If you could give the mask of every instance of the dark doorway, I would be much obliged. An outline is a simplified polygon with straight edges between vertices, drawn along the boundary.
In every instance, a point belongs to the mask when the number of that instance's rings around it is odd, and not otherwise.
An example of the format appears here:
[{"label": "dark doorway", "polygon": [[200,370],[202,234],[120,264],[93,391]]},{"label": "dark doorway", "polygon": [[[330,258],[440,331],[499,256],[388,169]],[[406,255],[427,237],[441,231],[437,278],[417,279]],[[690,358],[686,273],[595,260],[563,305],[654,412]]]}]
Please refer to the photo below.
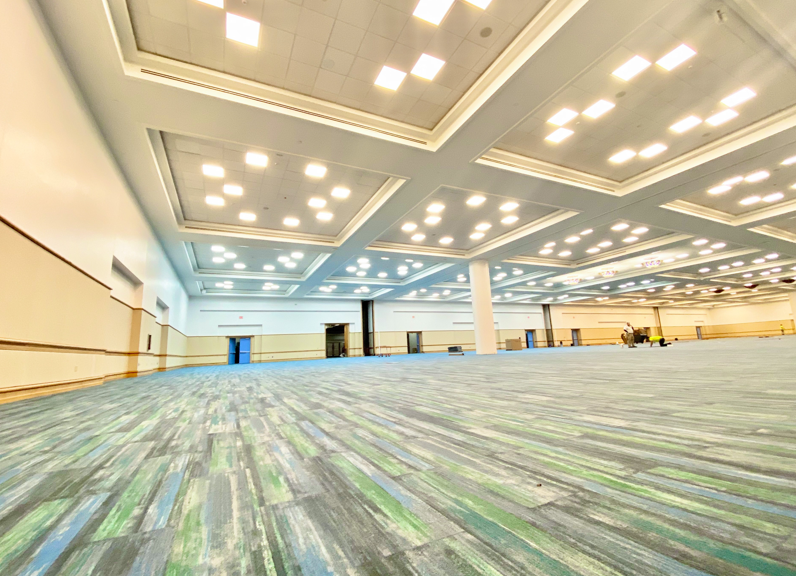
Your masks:
[{"label": "dark doorway", "polygon": [[696,327],[696,329],[697,339],[702,340],[703,338],[701,327]]},{"label": "dark doorway", "polygon": [[347,325],[343,324],[336,324],[332,325],[326,325],[326,358],[346,357],[348,355],[347,344]]},{"label": "dark doorway", "polygon": [[422,353],[422,347],[421,332],[407,332],[407,339],[408,353],[413,354]]},{"label": "dark doorway", "polygon": [[578,329],[573,329],[571,330],[572,338],[572,345],[575,346],[580,346],[581,344],[580,330]]},{"label": "dark doorway", "polygon": [[526,344],[528,349],[531,349],[535,347],[535,331],[533,330],[526,330]]},{"label": "dark doorway", "polygon": [[375,342],[374,319],[374,310],[373,301],[362,301],[362,322],[363,330],[362,334],[363,342],[363,355],[368,356],[375,355]]},{"label": "dark doorway", "polygon": [[250,364],[251,342],[251,338],[246,337],[244,338],[229,338],[229,350],[228,363],[229,365],[238,364]]}]

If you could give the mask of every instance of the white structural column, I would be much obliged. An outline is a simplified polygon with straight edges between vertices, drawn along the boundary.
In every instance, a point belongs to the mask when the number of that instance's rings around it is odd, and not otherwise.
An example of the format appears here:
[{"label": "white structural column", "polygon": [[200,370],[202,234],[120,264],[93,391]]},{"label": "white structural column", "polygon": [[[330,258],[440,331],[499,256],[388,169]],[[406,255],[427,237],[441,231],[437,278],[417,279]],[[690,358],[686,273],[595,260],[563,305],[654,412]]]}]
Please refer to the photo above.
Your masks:
[{"label": "white structural column", "polygon": [[474,322],[475,341],[477,354],[496,354],[497,350],[492,301],[489,268],[488,262],[484,260],[476,260],[469,263],[470,281]]}]

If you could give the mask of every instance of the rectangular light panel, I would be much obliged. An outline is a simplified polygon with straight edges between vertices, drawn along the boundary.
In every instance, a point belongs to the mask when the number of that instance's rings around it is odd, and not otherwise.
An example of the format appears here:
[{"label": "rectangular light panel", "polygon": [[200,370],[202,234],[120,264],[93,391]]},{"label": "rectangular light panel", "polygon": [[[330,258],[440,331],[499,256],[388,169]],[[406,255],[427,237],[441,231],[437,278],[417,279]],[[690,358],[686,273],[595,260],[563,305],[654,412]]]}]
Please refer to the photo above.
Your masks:
[{"label": "rectangular light panel", "polygon": [[213,177],[217,177],[219,178],[224,177],[224,170],[222,167],[213,165],[206,165],[206,164],[202,166],[202,171],[205,176]]},{"label": "rectangular light panel", "polygon": [[381,71],[375,82],[376,85],[392,90],[397,90],[405,77],[406,73],[400,71],[386,66],[384,66]]},{"label": "rectangular light panel", "polygon": [[223,188],[224,193],[228,195],[238,196],[242,196],[243,190],[241,186],[236,185],[226,184]]},{"label": "rectangular light panel", "polygon": [[260,27],[260,23],[255,21],[232,14],[228,12],[226,22],[226,36],[228,39],[243,43],[254,47],[258,47]]},{"label": "rectangular light panel", "polygon": [[727,122],[739,116],[738,112],[731,109],[727,109],[706,119],[707,123],[713,126],[718,126]]},{"label": "rectangular light panel", "polygon": [[546,122],[553,124],[557,126],[562,126],[566,124],[573,119],[578,116],[578,113],[570,109],[564,108],[553,116]]},{"label": "rectangular light panel", "polygon": [[678,133],[682,133],[702,123],[701,119],[695,116],[691,116],[671,126],[670,129]]},{"label": "rectangular light panel", "polygon": [[247,152],[245,160],[247,164],[254,166],[262,167],[266,167],[268,163],[268,158],[266,155],[252,152]]},{"label": "rectangular light panel", "polygon": [[424,53],[421,56],[411,71],[412,74],[428,80],[433,80],[436,75],[445,63],[445,61],[439,59]]},{"label": "rectangular light panel", "polygon": [[486,9],[491,2],[491,0],[464,0],[467,2],[477,7],[482,9]]},{"label": "rectangular light panel", "polygon": [[224,0],[199,0],[199,2],[203,3],[220,8],[224,9]]},{"label": "rectangular light panel", "polygon": [[604,100],[600,100],[584,111],[583,115],[596,119],[603,115],[605,113],[613,109],[616,106],[612,103]]},{"label": "rectangular light panel", "polygon": [[655,156],[663,152],[669,148],[666,145],[659,143],[652,145],[645,149],[640,152],[639,151],[639,155],[645,158],[650,158]]},{"label": "rectangular light panel", "polygon": [[318,178],[325,176],[327,170],[325,166],[314,164],[308,164],[305,170],[305,174],[308,176]]},{"label": "rectangular light panel", "polygon": [[420,0],[413,14],[415,16],[432,24],[437,25],[443,20],[453,4],[455,0]]},{"label": "rectangular light panel", "polygon": [[695,55],[696,51],[684,44],[682,44],[666,55],[655,63],[668,71],[672,70]]},{"label": "rectangular light panel", "polygon": [[609,158],[609,161],[616,163],[622,163],[627,161],[636,156],[636,152],[632,150],[626,149],[616,154]]},{"label": "rectangular light panel", "polygon": [[555,131],[545,138],[545,140],[555,143],[559,143],[570,136],[574,133],[573,131],[565,128],[560,128]]},{"label": "rectangular light panel", "polygon": [[628,81],[647,68],[651,65],[648,61],[637,55],[621,66],[613,72],[613,75],[624,80]]},{"label": "rectangular light panel", "polygon": [[757,95],[756,93],[747,87],[745,87],[739,91],[723,99],[721,102],[728,107],[732,108],[749,100]]}]

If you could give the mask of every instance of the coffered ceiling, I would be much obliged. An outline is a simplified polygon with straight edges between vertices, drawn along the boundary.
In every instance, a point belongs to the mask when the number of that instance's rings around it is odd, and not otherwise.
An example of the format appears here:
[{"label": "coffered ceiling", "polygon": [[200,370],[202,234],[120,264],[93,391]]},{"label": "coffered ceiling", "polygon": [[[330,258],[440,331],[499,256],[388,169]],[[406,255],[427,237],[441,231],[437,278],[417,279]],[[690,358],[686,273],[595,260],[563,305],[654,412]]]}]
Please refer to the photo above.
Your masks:
[{"label": "coffered ceiling", "polygon": [[796,261],[796,89],[796,36],[786,23],[796,21],[796,4],[763,0],[245,0],[64,0],[40,6],[103,134],[189,293],[267,298],[340,298],[468,301],[470,260],[489,260],[495,302],[721,306],[783,298],[792,290]]}]

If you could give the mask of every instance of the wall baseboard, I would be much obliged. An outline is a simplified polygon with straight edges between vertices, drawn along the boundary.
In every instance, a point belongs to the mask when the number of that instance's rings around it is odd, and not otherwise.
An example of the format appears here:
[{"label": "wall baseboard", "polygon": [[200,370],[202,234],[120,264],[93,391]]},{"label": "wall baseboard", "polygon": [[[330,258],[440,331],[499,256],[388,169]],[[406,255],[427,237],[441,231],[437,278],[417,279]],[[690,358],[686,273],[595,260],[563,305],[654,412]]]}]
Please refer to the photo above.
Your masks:
[{"label": "wall baseboard", "polygon": [[105,379],[101,377],[64,382],[34,385],[5,390],[0,390],[0,404],[13,402],[70,391],[96,386],[104,384]]}]

